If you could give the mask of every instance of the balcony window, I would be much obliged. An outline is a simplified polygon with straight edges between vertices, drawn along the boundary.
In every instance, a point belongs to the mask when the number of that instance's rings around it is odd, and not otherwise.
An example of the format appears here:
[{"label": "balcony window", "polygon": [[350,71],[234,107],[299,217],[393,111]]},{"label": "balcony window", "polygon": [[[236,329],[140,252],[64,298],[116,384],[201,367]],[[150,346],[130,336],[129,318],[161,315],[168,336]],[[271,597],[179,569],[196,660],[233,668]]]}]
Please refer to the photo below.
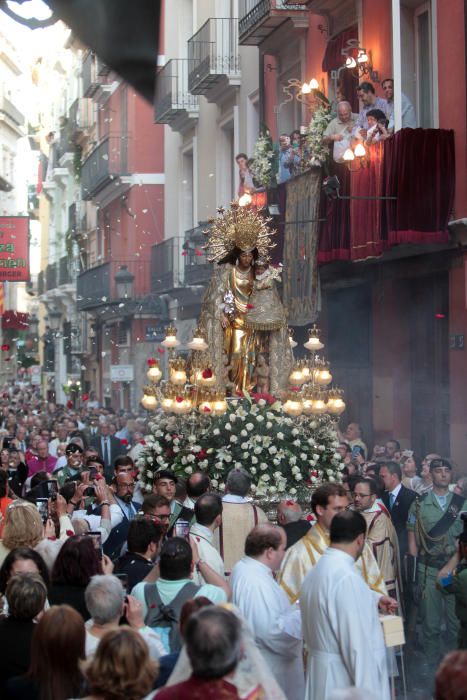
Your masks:
[{"label": "balcony window", "polygon": [[238,48],[238,20],[233,18],[210,18],[188,42],[188,55],[190,70],[188,78],[188,88],[192,94],[204,94],[209,101],[216,101],[216,88],[228,84],[238,85],[240,76]]},{"label": "balcony window", "polygon": [[192,122],[198,118],[199,108],[199,100],[197,96],[190,93],[188,87],[188,76],[193,65],[193,60],[183,59],[171,59],[157,74],[155,101],[155,122],[169,124],[175,131],[184,131]]},{"label": "balcony window", "polygon": [[283,0],[239,0],[239,43],[242,45],[257,45],[273,33],[276,29],[289,20],[299,19],[308,20],[308,10],[300,3],[291,4]]},{"label": "balcony window", "polygon": [[84,200],[90,200],[100,191],[109,184],[115,181],[116,177],[128,175],[128,150],[127,137],[123,135],[106,136],[101,143],[96,147],[86,159],[82,166],[81,175],[82,195]]}]

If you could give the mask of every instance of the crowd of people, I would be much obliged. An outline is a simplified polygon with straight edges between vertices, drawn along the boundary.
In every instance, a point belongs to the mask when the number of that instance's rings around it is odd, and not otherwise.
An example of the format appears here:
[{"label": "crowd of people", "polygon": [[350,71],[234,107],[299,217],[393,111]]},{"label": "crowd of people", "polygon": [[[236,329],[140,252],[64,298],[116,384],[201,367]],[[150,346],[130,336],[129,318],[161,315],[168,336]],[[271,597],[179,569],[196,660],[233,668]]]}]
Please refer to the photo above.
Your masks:
[{"label": "crowd of people", "polygon": [[0,622],[0,697],[10,700],[64,700],[84,697],[90,700],[259,698],[306,700],[365,698],[387,699],[403,689],[404,654],[400,636],[394,648],[386,637],[386,624],[402,619],[407,641],[422,651],[418,670],[430,682],[446,650],[460,649],[445,656],[436,676],[435,699],[467,698],[452,694],[452,674],[464,675],[467,658],[467,530],[461,516],[467,508],[467,480],[464,476],[452,484],[451,462],[436,453],[428,454],[420,463],[394,439],[374,447],[370,457],[357,423],[348,424],[338,447],[344,463],[342,483],[323,483],[311,493],[309,505],[285,498],[278,504],[276,525],[250,496],[250,478],[245,468],[230,471],[224,493],[216,493],[206,472],[196,470],[184,481],[168,468],[157,472],[152,493],[141,493],[135,461],[144,446],[145,420],[92,405],[74,409],[48,403],[32,392],[6,389],[1,397],[0,508],[0,594],[3,607]]}]

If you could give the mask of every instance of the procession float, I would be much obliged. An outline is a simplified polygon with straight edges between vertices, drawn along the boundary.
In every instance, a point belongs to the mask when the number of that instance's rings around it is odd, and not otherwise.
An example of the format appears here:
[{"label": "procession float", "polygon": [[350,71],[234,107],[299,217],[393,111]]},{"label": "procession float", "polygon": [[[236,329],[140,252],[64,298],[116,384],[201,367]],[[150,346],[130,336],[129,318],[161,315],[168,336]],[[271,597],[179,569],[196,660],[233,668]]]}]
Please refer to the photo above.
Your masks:
[{"label": "procession float", "polygon": [[334,385],[329,363],[325,359],[319,330],[315,324],[309,330],[305,358],[294,359],[294,348],[297,344],[287,326],[287,317],[277,289],[283,269],[269,264],[274,232],[269,226],[270,220],[252,207],[234,202],[228,210],[220,208],[205,232],[207,258],[213,265],[213,273],[205,293],[198,325],[191,340],[184,349],[178,339],[175,326],[169,326],[160,349],[167,357],[165,379],[160,359],[150,358],[142,404],[150,413],[144,449],[138,459],[141,487],[151,492],[157,470],[170,469],[184,479],[198,469],[208,472],[214,488],[224,491],[227,473],[234,467],[246,469],[251,477],[253,493],[257,499],[274,501],[288,497],[308,501],[309,491],[322,481],[339,481],[342,468],[336,431],[338,417],[346,409],[342,391]]}]

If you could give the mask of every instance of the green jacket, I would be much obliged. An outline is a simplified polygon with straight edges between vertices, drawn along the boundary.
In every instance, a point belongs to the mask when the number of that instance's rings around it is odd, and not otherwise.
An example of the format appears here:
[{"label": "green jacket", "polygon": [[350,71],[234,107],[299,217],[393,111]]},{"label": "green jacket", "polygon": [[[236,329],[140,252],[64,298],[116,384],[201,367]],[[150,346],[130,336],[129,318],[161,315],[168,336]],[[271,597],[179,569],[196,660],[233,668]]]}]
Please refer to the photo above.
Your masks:
[{"label": "green jacket", "polygon": [[455,595],[456,611],[456,615],[461,623],[462,626],[467,626],[467,560],[462,560],[448,579],[445,583],[441,582],[437,585],[443,593]]}]

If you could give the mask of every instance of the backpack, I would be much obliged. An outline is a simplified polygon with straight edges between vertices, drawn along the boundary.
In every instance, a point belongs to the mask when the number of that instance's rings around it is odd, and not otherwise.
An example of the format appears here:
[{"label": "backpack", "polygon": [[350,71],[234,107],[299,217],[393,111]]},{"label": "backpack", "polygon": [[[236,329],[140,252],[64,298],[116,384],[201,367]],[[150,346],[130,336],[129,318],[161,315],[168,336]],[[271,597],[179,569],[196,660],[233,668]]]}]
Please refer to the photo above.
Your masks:
[{"label": "backpack", "polygon": [[201,588],[193,583],[189,582],[182,587],[174,598],[166,606],[162,601],[156,584],[146,584],[144,588],[144,594],[146,603],[148,610],[145,620],[145,624],[151,628],[162,628],[168,629],[168,636],[170,652],[179,652],[182,646],[182,642],[178,625],[180,617],[181,610],[185,602],[193,598]]}]

